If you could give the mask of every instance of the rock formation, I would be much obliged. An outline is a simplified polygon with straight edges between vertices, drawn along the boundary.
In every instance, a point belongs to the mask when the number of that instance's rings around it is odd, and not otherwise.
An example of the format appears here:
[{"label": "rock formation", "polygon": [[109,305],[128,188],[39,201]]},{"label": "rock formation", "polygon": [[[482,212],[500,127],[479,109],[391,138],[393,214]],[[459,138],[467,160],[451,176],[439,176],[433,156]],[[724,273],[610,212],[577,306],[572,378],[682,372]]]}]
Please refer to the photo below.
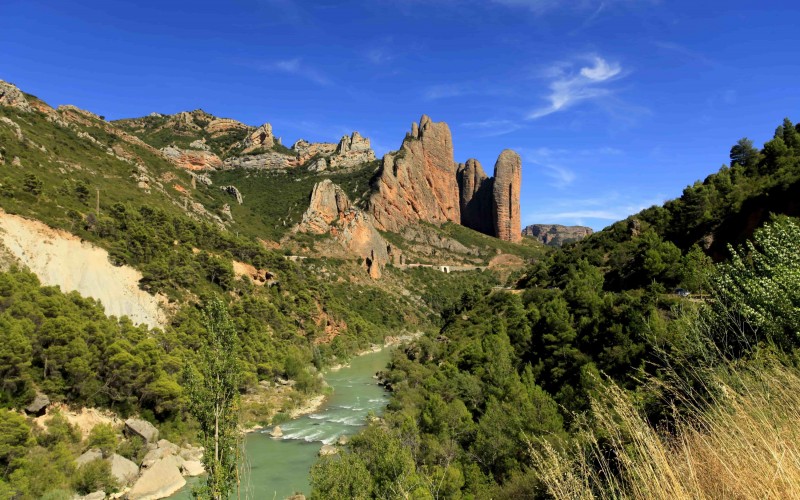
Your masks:
[{"label": "rock formation", "polygon": [[371,147],[369,139],[361,136],[357,131],[348,136],[343,136],[338,145],[335,151],[328,159],[328,167],[331,169],[337,169],[350,168],[375,160],[375,155]]},{"label": "rock formation", "polygon": [[494,235],[503,240],[517,242],[521,240],[520,204],[521,172],[521,157],[512,150],[506,149],[500,155],[496,163],[493,183],[492,214],[495,231]]},{"label": "rock formation", "polygon": [[410,132],[405,138],[399,151],[385,155],[369,204],[370,210],[379,229],[396,232],[408,224],[419,221],[438,223],[452,221],[486,234],[510,241],[520,241],[520,214],[521,158],[511,150],[504,150],[496,162],[494,178],[488,178],[477,160],[471,159],[460,165],[454,163],[451,134],[446,123],[433,123],[428,116],[423,116],[418,125],[414,123]]},{"label": "rock formation", "polygon": [[566,243],[580,240],[592,234],[593,230],[591,228],[583,226],[566,226],[554,224],[534,224],[526,227],[522,230],[522,235],[535,238],[547,245],[556,246],[560,246]]},{"label": "rock formation", "polygon": [[291,149],[298,154],[298,164],[307,165],[308,171],[318,172],[330,169],[337,170],[352,168],[367,162],[375,160],[375,155],[370,145],[370,139],[361,136],[357,131],[348,136],[343,136],[338,144],[330,143],[311,143],[301,138],[293,144]]},{"label": "rock formation", "polygon": [[344,191],[329,179],[325,179],[314,186],[309,206],[301,222],[294,231],[322,234],[328,233],[347,250],[363,259],[364,266],[372,278],[379,278],[386,263],[390,262],[389,246],[376,229],[370,216],[362,211],[354,207]]},{"label": "rock formation", "polygon": [[179,167],[192,171],[209,170],[215,170],[223,166],[223,162],[215,153],[205,150],[180,149],[174,146],[167,146],[161,150],[164,155]]},{"label": "rock formation", "polygon": [[230,195],[234,197],[239,205],[243,204],[243,197],[240,191],[235,186],[231,185],[221,186],[220,189]]},{"label": "rock formation", "polygon": [[411,133],[406,136],[399,151],[385,155],[376,185],[376,190],[370,198],[370,209],[378,228],[395,232],[407,224],[421,220],[436,223],[451,221],[460,223],[459,191],[456,176],[457,165],[454,161],[451,133],[446,123],[435,123],[425,114],[421,119],[419,125],[413,124]]},{"label": "rock formation", "polygon": [[151,423],[142,419],[130,418],[125,421],[125,432],[131,435],[136,435],[144,439],[146,443],[155,443],[157,440],[159,432]]},{"label": "rock formation", "polygon": [[302,163],[293,156],[273,151],[265,153],[230,157],[225,160],[223,165],[223,169],[246,169],[261,170],[284,171],[298,166]]},{"label": "rock formation", "polygon": [[28,112],[32,112],[33,109],[23,93],[15,86],[0,79],[0,106],[7,106],[16,108]]},{"label": "rock formation", "polygon": [[457,175],[460,197],[461,224],[485,234],[494,235],[494,225],[492,219],[489,215],[492,209],[492,193],[493,179],[488,178],[479,162],[474,159],[469,159],[465,164],[459,165]]},{"label": "rock formation", "polygon": [[275,143],[271,124],[265,123],[244,139],[242,144],[244,147],[243,153],[248,153],[251,151],[261,148],[268,149],[273,147]]}]

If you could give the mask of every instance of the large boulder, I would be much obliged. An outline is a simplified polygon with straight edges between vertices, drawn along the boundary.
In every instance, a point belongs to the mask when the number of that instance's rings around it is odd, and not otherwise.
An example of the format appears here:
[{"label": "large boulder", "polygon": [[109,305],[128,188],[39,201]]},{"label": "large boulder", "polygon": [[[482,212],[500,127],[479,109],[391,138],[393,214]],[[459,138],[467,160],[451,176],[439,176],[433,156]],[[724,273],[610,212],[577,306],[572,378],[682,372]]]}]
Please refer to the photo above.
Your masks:
[{"label": "large boulder", "polygon": [[102,452],[97,449],[90,449],[82,454],[75,460],[77,468],[79,468],[88,463],[103,458]]},{"label": "large boulder", "polygon": [[201,461],[187,460],[182,463],[181,467],[182,475],[192,477],[199,476],[205,473],[204,466]]},{"label": "large boulder", "polygon": [[144,471],[128,493],[128,500],[154,500],[167,497],[173,494],[182,488],[187,483],[178,467],[173,460],[166,459],[162,459],[153,464],[150,468]]},{"label": "large boulder", "polygon": [[37,392],[35,397],[29,405],[24,408],[26,413],[36,415],[43,415],[47,407],[50,403],[49,397],[43,393]]},{"label": "large boulder", "polygon": [[109,464],[110,462],[111,473],[116,479],[120,486],[126,486],[130,484],[135,480],[139,473],[139,467],[132,461],[117,454],[112,454],[108,459]]},{"label": "large boulder", "polygon": [[144,439],[146,443],[155,443],[158,438],[158,429],[149,422],[141,419],[131,418],[125,421],[125,431],[130,435],[137,435]]}]

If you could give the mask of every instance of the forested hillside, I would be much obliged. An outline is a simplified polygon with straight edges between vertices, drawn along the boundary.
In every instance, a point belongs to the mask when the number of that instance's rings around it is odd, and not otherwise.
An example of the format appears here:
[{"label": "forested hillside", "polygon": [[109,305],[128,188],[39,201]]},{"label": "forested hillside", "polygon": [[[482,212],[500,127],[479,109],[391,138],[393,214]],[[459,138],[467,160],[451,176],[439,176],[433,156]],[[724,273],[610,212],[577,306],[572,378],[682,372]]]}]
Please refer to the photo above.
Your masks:
[{"label": "forested hillside", "polygon": [[[18,267],[10,252],[0,251],[0,322],[3,326],[4,352],[0,354],[0,406],[19,410],[29,404],[37,393],[75,410],[83,407],[107,409],[122,417],[136,415],[157,424],[167,437],[177,442],[194,440],[196,422],[187,414],[186,367],[195,366],[206,327],[202,320],[202,306],[214,297],[222,297],[238,335],[236,356],[242,373],[238,390],[244,397],[242,426],[278,422],[308,399],[325,392],[319,372],[323,367],[344,362],[358,351],[382,342],[386,336],[438,330],[443,310],[467,288],[489,289],[526,261],[517,256],[513,266],[484,268],[502,250],[528,259],[544,254],[539,245],[518,246],[466,230],[453,234],[436,226],[422,227],[409,238],[389,234],[413,255],[444,255],[438,258],[471,259],[481,267],[474,271],[446,274],[433,267],[407,269],[388,266],[380,283],[368,279],[360,259],[345,254],[330,258],[317,250],[328,236],[291,232],[308,206],[311,190],[322,178],[331,178],[344,188],[357,206],[362,206],[377,163],[368,162],[335,172],[227,170],[202,174],[180,167],[158,148],[201,141],[222,157],[245,150],[241,142],[258,129],[194,111],[201,126],[215,121],[233,126],[223,135],[216,135],[160,117],[148,117],[128,127],[71,106],[55,108],[1,81],[4,99],[0,111],[0,214],[17,214],[65,231],[65,236],[107,249],[111,264],[129,266],[141,272],[140,289],[165,297],[167,322],[153,330],[124,318],[106,317],[101,303],[41,283],[34,274]],[[51,438],[32,423],[3,410],[0,425],[9,428],[9,453],[0,456],[0,497],[9,491],[22,498],[35,498],[49,491],[29,483],[39,473],[60,478],[49,489],[87,489],[73,484],[72,456],[85,450],[86,440]],[[296,154],[275,143],[269,150],[288,157]],[[270,391],[276,380],[291,381],[291,388]],[[220,185],[241,185],[241,191],[220,189]],[[248,201],[238,204],[232,191]]]},{"label": "forested hillside", "polygon": [[[446,313],[442,330],[397,353],[384,379],[394,393],[386,416],[352,441],[348,455],[320,461],[313,471],[316,498],[419,496],[423,498],[515,498],[546,497],[560,477],[554,472],[549,480],[534,465],[534,451],[581,448],[585,419],[610,384],[617,386],[653,426],[666,426],[695,399],[677,398],[668,389],[668,381],[678,379],[694,394],[711,380],[695,376],[713,359],[749,358],[758,347],[770,345],[789,356],[798,345],[796,311],[800,303],[796,270],[797,222],[785,217],[774,220],[772,227],[757,234],[756,243],[736,253],[732,261],[728,245],[742,243],[774,213],[798,216],[797,198],[800,193],[800,133],[787,119],[760,151],[744,138],[731,148],[731,165],[685,189],[680,198],[645,210],[548,256],[529,268],[515,290],[464,294]],[[602,455],[604,435],[601,431],[599,450]]]}]

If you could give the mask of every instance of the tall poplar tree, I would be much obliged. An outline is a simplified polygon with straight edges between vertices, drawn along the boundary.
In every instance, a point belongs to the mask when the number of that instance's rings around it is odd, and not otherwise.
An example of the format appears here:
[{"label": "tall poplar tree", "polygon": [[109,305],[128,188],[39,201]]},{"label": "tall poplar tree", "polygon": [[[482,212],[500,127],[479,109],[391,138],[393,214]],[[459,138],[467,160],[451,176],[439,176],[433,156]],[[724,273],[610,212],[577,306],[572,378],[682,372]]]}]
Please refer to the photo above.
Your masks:
[{"label": "tall poplar tree", "polygon": [[204,309],[204,324],[206,329],[200,354],[199,376],[190,370],[188,374],[188,384],[191,414],[199,421],[201,439],[205,449],[203,460],[207,473],[206,485],[192,491],[196,498],[220,500],[229,498],[238,480],[238,467],[240,455],[239,406],[239,385],[241,377],[241,370],[236,354],[238,338],[224,303],[215,297]]}]

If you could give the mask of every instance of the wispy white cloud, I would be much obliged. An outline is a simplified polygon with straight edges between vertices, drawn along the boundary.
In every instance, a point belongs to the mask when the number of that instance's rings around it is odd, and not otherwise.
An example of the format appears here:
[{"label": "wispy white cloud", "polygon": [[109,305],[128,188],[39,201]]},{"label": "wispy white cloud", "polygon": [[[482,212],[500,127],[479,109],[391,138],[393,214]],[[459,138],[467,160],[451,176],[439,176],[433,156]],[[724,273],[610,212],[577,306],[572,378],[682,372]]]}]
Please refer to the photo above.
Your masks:
[{"label": "wispy white cloud", "polygon": [[654,41],[653,44],[660,49],[673,53],[686,60],[691,60],[710,67],[719,67],[718,63],[699,52],[691,49],[683,45],[674,42],[664,41]]},{"label": "wispy white cloud", "polygon": [[602,12],[610,7],[627,5],[631,6],[640,5],[651,5],[659,3],[659,0],[491,0],[492,3],[514,8],[523,8],[528,10],[537,15],[541,15],[555,11],[568,10],[580,12],[591,12],[590,20],[597,18]]},{"label": "wispy white cloud", "polygon": [[281,60],[269,63],[256,65],[257,69],[264,71],[278,72],[296,76],[307,80],[322,86],[327,86],[332,84],[331,80],[322,72],[316,68],[303,62],[302,58]]},{"label": "wispy white cloud", "polygon": [[567,187],[576,180],[577,175],[573,169],[568,167],[559,159],[566,155],[548,148],[524,149],[520,150],[524,163],[532,164],[537,166],[542,174],[551,179],[550,185],[559,189]]},{"label": "wispy white cloud", "polygon": [[513,132],[522,128],[522,124],[520,122],[506,119],[489,119],[481,121],[461,123],[461,126],[474,131],[476,135],[483,137],[491,137],[503,135]]},{"label": "wispy white cloud", "polygon": [[617,192],[611,192],[601,196],[589,198],[568,198],[560,197],[556,199],[541,200],[540,205],[548,209],[526,213],[523,219],[524,225],[539,223],[553,223],[590,225],[598,229],[609,223],[623,219],[644,209],[663,202],[663,198],[658,196],[645,199],[638,199],[633,196],[624,196]]},{"label": "wispy white cloud", "polygon": [[528,114],[527,119],[537,119],[567,109],[579,102],[609,96],[613,92],[605,84],[623,76],[622,66],[615,62],[610,62],[599,56],[592,56],[590,65],[584,66],[575,72],[573,64],[561,62],[544,69],[543,76],[551,80],[549,86],[550,92],[546,97],[550,104],[537,109]]},{"label": "wispy white cloud", "polygon": [[470,94],[475,93],[475,90],[464,84],[440,84],[431,86],[424,90],[423,94],[424,100],[436,100],[446,98],[458,97]]},{"label": "wispy white cloud", "polygon": [[392,52],[385,48],[379,47],[373,47],[365,53],[367,60],[376,65],[382,65],[390,62],[395,59],[395,55]]}]

